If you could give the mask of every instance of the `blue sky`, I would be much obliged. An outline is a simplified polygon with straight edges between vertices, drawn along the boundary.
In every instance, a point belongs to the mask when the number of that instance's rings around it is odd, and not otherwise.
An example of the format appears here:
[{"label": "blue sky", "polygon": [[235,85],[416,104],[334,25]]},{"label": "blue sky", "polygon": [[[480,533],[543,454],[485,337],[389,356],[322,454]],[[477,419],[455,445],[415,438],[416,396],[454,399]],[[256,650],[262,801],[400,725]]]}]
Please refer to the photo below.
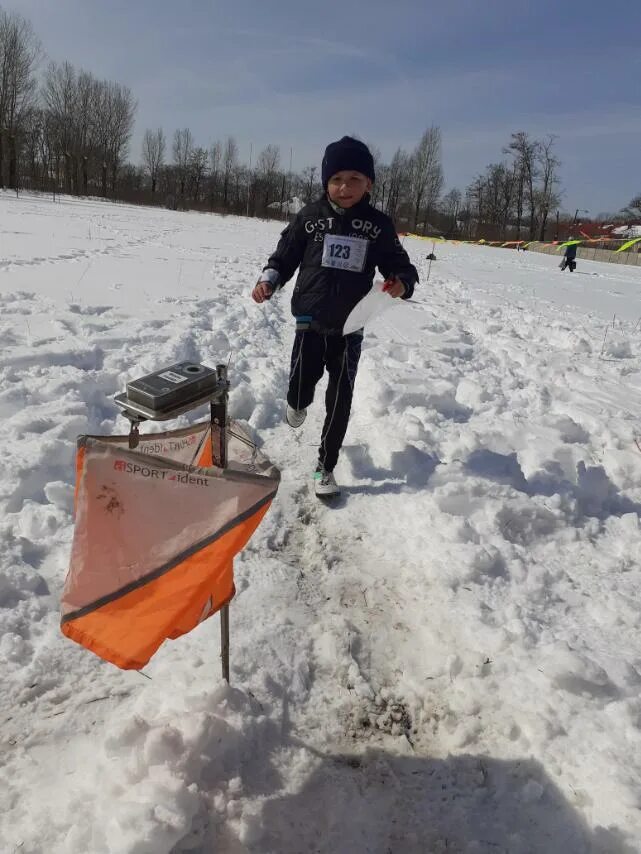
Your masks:
[{"label": "blue sky", "polygon": [[512,131],[525,130],[536,136],[558,134],[557,153],[561,159],[565,209],[586,208],[593,214],[622,207],[641,189],[641,0],[578,1],[462,0],[435,3],[428,0],[329,0],[323,3],[306,0],[128,0],[5,0],[3,6],[29,17],[51,60],[67,60],[96,74],[129,85],[139,103],[130,159],[138,161],[144,128],[162,126],[170,139],[176,127],[190,127],[198,144],[205,146],[229,134],[236,136],[243,160],[269,143],[279,144],[285,166],[292,148],[294,169],[320,162],[325,143],[352,131],[379,148],[386,161],[398,147],[412,148],[429,124],[441,127],[446,186],[463,188],[489,163],[499,159]]}]

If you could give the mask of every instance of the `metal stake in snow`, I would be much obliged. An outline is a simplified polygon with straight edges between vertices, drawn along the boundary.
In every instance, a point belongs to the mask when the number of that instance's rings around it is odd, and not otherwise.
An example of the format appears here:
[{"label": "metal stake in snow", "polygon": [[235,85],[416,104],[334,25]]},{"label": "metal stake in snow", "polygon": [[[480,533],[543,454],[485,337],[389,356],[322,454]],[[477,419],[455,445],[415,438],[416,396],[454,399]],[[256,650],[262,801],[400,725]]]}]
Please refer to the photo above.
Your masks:
[{"label": "metal stake in snow", "polygon": [[[216,369],[220,391],[215,398],[211,399],[210,407],[211,417],[211,435],[213,463],[220,468],[226,468],[227,462],[226,430],[227,420],[227,409],[229,382],[227,376],[227,365],[219,364]],[[229,684],[229,603],[221,607],[221,650],[222,672],[223,677]]]},{"label": "metal stake in snow", "polygon": [[[218,364],[215,370],[199,364],[188,362],[180,362],[128,383],[126,392],[115,396],[114,400],[130,423],[129,447],[133,449],[139,444],[139,424],[144,421],[162,421],[169,420],[205,404],[210,404],[212,459],[214,465],[220,468],[227,468],[227,440],[226,433],[229,384],[226,364]],[[228,682],[230,677],[229,656],[229,603],[221,607],[221,654],[223,678]]]},{"label": "metal stake in snow", "polygon": [[433,261],[435,257],[434,253],[435,247],[435,241],[433,241],[432,248],[432,249],[429,255],[428,254],[429,262],[428,271],[426,281],[426,285],[429,281],[431,270],[432,261]]}]

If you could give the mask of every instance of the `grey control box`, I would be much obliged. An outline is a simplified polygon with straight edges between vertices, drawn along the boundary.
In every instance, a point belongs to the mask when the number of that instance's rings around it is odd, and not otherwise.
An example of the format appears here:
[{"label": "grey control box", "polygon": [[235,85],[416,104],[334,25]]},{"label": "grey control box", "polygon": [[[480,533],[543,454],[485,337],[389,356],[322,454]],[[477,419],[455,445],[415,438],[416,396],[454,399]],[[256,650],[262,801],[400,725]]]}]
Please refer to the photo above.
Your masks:
[{"label": "grey control box", "polygon": [[152,411],[161,412],[179,407],[205,396],[209,393],[213,394],[218,390],[219,382],[216,370],[194,362],[184,361],[167,367],[138,379],[132,381],[127,384],[127,397],[131,402],[139,404]]}]

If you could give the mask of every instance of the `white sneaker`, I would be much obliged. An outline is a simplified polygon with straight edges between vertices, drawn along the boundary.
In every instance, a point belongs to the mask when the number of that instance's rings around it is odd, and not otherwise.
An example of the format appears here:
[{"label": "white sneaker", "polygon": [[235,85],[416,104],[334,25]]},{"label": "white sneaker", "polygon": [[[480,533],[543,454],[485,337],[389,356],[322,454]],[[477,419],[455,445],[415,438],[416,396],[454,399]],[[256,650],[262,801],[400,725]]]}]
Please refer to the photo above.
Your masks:
[{"label": "white sneaker", "polygon": [[333,473],[325,471],[320,465],[314,473],[314,488],[316,496],[325,499],[336,497],[340,495],[340,489],[337,484]]},{"label": "white sneaker", "polygon": [[306,408],[300,409],[298,410],[287,404],[286,413],[286,422],[293,428],[297,428],[301,426],[305,419],[307,413]]}]

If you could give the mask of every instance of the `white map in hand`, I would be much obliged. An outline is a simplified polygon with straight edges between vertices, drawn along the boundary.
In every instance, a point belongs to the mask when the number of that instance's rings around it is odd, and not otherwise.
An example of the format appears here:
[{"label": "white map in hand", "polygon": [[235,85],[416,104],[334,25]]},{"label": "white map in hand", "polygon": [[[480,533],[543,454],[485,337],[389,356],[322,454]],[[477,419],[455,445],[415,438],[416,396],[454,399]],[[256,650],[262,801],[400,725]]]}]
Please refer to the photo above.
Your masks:
[{"label": "white map in hand", "polygon": [[368,293],[353,309],[346,320],[343,329],[343,335],[348,335],[366,326],[372,320],[399,304],[400,300],[391,298],[388,293],[383,291],[384,281],[376,281]]}]

